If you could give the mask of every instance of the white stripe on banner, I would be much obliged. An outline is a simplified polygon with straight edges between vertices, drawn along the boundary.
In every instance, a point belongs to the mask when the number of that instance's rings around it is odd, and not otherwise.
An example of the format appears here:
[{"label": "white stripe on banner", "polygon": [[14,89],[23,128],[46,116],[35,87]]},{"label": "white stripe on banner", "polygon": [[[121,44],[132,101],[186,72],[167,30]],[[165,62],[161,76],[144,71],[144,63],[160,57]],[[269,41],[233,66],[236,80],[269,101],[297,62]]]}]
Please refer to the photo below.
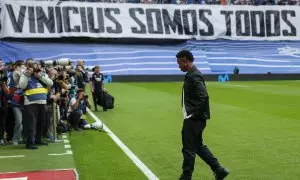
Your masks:
[{"label": "white stripe on banner", "polygon": [[[192,41],[188,43],[191,43],[193,45],[203,45],[203,47],[208,47],[206,46],[213,47],[232,47],[241,48],[239,47],[245,48],[250,47],[254,47],[258,48],[260,46],[256,43],[258,42],[242,42],[232,43],[220,42],[216,41],[214,42],[210,42],[204,41],[206,42]],[[273,42],[275,43],[271,44],[264,44],[263,47],[277,47],[279,43]],[[284,45],[284,43],[280,43],[280,44]]]},{"label": "white stripe on banner", "polygon": [[[99,61],[103,61],[122,60],[136,60],[148,58],[157,59],[176,59],[172,56],[138,56],[134,57],[125,57],[107,58],[87,59],[84,60],[87,62]],[[291,62],[291,60],[269,60],[257,58],[236,57],[216,57],[198,56],[194,56],[194,58],[202,58],[216,60],[235,60],[252,61],[269,62]],[[159,63],[165,64],[170,63],[168,62],[161,62]],[[136,63],[132,63],[132,65],[136,65]],[[152,62],[157,64],[158,64],[158,62]]]},{"label": "white stripe on banner", "polygon": [[[175,65],[178,63],[176,62],[143,62],[139,63],[124,63],[108,64],[104,64],[100,66],[103,67],[113,67],[117,66],[132,65],[132,66],[139,65]],[[207,64],[208,66],[208,62],[204,62],[206,61],[202,62],[195,62],[193,63],[197,65],[200,64]]]},{"label": "white stripe on banner", "polygon": [[[103,130],[107,132],[108,134],[113,140],[125,153],[134,163],[146,176],[149,180],[158,180],[159,178],[143,163],[128,147],[112,132],[103,122]],[[101,122],[101,120],[92,112],[88,109],[88,112],[96,122]]]},{"label": "white stripe on banner", "polygon": [[[175,63],[176,61],[176,57],[174,56],[134,56],[132,57],[119,57],[109,58],[105,58],[89,59],[85,59],[86,62],[96,61],[100,61],[115,60],[131,60],[148,59],[174,59]],[[194,58],[205,58],[208,56],[194,56]]]},{"label": "white stripe on banner", "polygon": [[[117,51],[117,49],[116,47],[116,51],[106,52],[99,51],[97,52],[79,53],[62,53],[54,56],[42,57],[38,57],[34,59],[37,60],[43,60],[52,59],[69,56],[78,56],[95,55],[107,55],[124,54],[128,54],[145,53],[155,53],[170,52],[174,53],[174,55],[181,49],[186,49],[184,48],[178,48],[178,50],[149,50],[131,51],[127,51],[121,52]],[[194,52],[194,54],[199,54],[197,53],[204,54],[229,54],[226,52],[216,52],[210,51],[212,52]],[[171,56],[174,58],[175,58],[175,56]],[[200,57],[204,57],[206,56],[202,56]]]},{"label": "white stripe on banner", "polygon": [[[111,70],[103,71],[100,72],[104,73],[111,73],[116,72],[137,71],[169,71],[178,70],[179,72],[179,68],[126,68],[122,69]],[[211,70],[211,68],[198,68],[200,71]]]},{"label": "white stripe on banner", "polygon": [[[116,51],[107,52],[103,51],[94,52],[82,53],[63,53],[53,56],[44,57],[40,58],[34,58],[37,60],[48,59],[57,58],[63,56],[75,56],[92,55],[106,55],[113,54],[111,55],[120,54],[130,54],[141,53],[145,53],[150,52],[148,53],[155,52],[178,52],[174,50],[148,50],[132,51],[128,51],[120,52],[116,50]],[[116,49],[118,49],[117,47]]]},{"label": "white stripe on banner", "polygon": [[233,64],[217,63],[210,63],[211,66],[233,66],[248,67],[260,67],[275,68],[300,68],[300,65],[270,65],[254,64]]},{"label": "white stripe on banner", "polygon": [[290,62],[292,61],[286,60],[269,60],[256,58],[252,58],[238,57],[207,57],[207,59],[220,60],[239,60],[250,61],[254,61],[269,62]]}]

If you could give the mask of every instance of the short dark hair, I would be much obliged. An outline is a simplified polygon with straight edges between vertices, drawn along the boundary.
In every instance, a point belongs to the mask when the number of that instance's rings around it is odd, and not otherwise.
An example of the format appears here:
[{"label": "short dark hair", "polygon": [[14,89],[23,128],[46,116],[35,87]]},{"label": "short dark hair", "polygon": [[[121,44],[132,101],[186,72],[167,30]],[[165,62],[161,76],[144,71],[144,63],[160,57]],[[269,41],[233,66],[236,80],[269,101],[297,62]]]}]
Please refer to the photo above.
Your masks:
[{"label": "short dark hair", "polygon": [[180,51],[176,54],[177,59],[178,58],[180,58],[184,57],[189,61],[193,62],[194,60],[193,54],[188,50],[182,50]]},{"label": "short dark hair", "polygon": [[24,64],[24,61],[22,60],[17,60],[16,62],[15,60],[15,65],[18,66],[20,66]]},{"label": "short dark hair", "polygon": [[84,89],[82,88],[78,88],[77,90],[77,94],[78,93],[84,92]]}]

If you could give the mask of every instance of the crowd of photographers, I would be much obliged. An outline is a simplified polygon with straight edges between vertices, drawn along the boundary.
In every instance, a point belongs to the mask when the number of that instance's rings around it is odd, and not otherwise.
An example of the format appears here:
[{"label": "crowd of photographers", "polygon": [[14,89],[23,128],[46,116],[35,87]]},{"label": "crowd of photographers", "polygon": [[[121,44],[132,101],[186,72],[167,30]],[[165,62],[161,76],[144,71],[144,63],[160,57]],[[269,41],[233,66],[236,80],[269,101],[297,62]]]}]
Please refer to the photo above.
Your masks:
[{"label": "crowd of photographers", "polygon": [[101,105],[106,112],[107,110],[104,94],[105,90],[103,86],[103,74],[100,73],[100,68],[97,66],[93,68],[93,73],[90,79],[89,72],[85,69],[83,60],[79,60],[76,66],[67,59],[62,59],[54,61],[34,61],[32,58],[25,61],[20,60],[13,62],[4,63],[0,60],[0,144],[4,145],[12,142],[13,146],[24,142],[26,149],[38,149],[38,145],[48,145],[46,139],[54,140],[58,131],[63,132],[71,129],[78,131],[87,128],[95,128],[93,124],[88,124],[85,119],[85,115],[87,111],[87,107],[91,109],[91,105],[86,94],[86,84],[90,81],[94,104],[95,111],[98,111],[97,106]]}]

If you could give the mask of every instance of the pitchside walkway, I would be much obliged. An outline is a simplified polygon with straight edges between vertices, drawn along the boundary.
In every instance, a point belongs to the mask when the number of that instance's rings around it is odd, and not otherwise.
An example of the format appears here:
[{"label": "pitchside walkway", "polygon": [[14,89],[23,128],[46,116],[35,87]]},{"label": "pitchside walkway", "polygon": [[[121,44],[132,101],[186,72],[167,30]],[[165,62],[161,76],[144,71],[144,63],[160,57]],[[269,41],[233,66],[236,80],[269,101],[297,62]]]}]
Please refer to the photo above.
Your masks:
[{"label": "pitchside walkway", "polygon": [[65,178],[66,179],[75,180],[76,178],[75,164],[73,159],[73,155],[69,141],[67,135],[63,135],[61,142],[54,143],[50,143],[49,146],[42,146],[37,150],[31,150],[25,149],[25,145],[23,144],[16,146],[8,145],[0,147],[0,179],[5,178],[21,178],[28,178],[28,180],[42,179],[47,180],[56,180]]}]

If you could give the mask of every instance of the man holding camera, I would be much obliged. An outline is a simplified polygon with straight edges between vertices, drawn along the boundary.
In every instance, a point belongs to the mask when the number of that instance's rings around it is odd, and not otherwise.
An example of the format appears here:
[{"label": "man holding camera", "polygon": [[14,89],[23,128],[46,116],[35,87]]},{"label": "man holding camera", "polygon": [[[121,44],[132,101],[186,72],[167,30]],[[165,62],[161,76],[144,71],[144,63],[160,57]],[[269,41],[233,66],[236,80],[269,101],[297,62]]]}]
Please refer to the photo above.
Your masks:
[{"label": "man holding camera", "polygon": [[27,71],[23,74],[22,74],[20,78],[19,87],[24,90],[25,97],[24,98],[24,109],[23,113],[24,121],[24,133],[26,140],[26,149],[37,149],[38,147],[34,145],[47,145],[47,143],[43,142],[41,138],[42,138],[43,129],[45,121],[45,117],[47,100],[48,88],[53,85],[53,81],[49,78],[47,74],[40,72],[42,71],[38,68],[38,64],[31,61],[28,65]]},{"label": "man holding camera", "polygon": [[82,115],[83,113],[84,103],[85,97],[84,90],[80,88],[80,89],[77,90],[77,92],[76,96],[71,98],[69,105],[70,105],[70,114],[68,116],[68,120],[69,120],[71,125],[73,129],[78,130],[82,130],[79,127],[79,123]]},{"label": "man holding camera", "polygon": [[84,62],[83,60],[79,60],[78,63],[78,65],[76,67],[75,77],[77,84],[78,88],[80,88],[84,90],[85,93],[85,91],[86,82],[88,82],[88,76],[87,72],[84,71]]}]

